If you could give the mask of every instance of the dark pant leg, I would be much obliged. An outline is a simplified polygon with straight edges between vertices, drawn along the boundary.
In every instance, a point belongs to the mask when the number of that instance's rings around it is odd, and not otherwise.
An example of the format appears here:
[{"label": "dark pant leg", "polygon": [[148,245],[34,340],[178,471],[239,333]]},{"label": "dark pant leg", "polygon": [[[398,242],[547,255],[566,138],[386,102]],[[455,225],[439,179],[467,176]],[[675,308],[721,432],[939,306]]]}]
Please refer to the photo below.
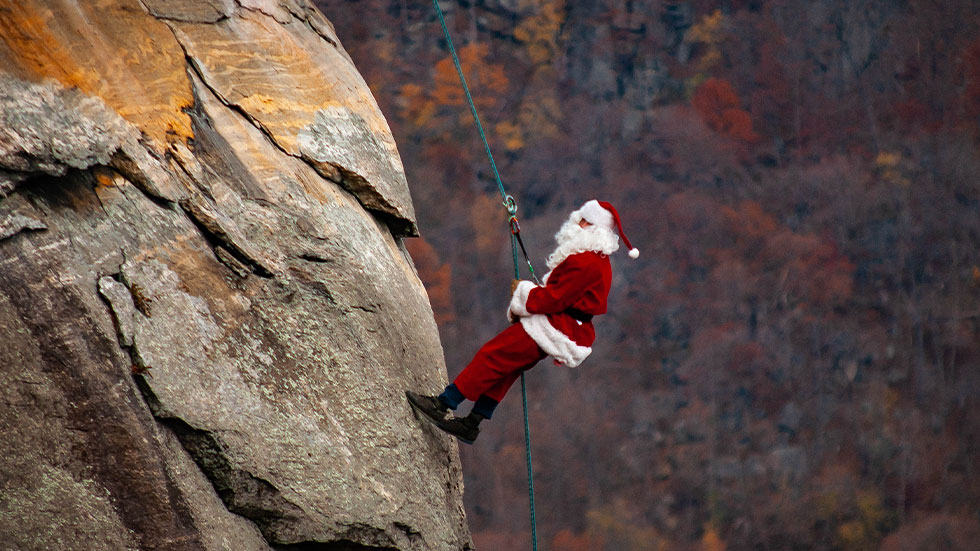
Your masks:
[{"label": "dark pant leg", "polygon": [[539,361],[547,356],[525,331],[520,323],[514,323],[485,344],[461,373],[453,380],[456,386],[467,399],[475,401],[484,395],[499,402],[524,370],[530,369]]}]

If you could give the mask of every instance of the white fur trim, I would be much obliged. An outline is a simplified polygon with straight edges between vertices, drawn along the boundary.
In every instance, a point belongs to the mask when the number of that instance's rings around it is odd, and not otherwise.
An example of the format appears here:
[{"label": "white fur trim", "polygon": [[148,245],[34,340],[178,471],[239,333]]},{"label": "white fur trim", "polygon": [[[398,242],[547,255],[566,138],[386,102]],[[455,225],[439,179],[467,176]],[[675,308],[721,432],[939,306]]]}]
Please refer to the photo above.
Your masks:
[{"label": "white fur trim", "polygon": [[516,287],[511,299],[508,309],[508,321],[513,322],[519,317],[525,317],[531,315],[527,310],[526,305],[529,293],[533,289],[538,286],[532,282],[525,280],[521,280]]},{"label": "white fur trim", "polygon": [[591,347],[583,347],[574,342],[566,335],[554,327],[548,320],[547,316],[540,314],[520,318],[521,324],[529,336],[548,354],[569,367],[578,367],[591,353]]},{"label": "white fur trim", "polygon": [[629,257],[634,259],[638,258],[639,254],[639,250],[637,248],[633,248],[628,252]]},{"label": "white fur trim", "polygon": [[614,231],[614,219],[612,213],[600,205],[597,200],[590,200],[583,205],[578,211],[585,220],[592,224],[600,226]]}]

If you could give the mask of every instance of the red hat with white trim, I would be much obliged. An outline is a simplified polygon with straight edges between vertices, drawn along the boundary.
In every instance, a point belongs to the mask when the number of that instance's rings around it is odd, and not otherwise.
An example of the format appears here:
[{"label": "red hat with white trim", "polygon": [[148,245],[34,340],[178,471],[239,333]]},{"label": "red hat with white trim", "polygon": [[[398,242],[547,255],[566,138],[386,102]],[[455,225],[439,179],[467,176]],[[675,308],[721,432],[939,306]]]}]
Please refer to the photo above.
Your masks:
[{"label": "red hat with white trim", "polygon": [[579,211],[584,219],[589,222],[606,228],[613,232],[618,232],[628,250],[631,258],[638,258],[639,254],[638,249],[634,248],[624,233],[620,217],[617,210],[608,202],[594,200],[590,200],[584,204]]}]

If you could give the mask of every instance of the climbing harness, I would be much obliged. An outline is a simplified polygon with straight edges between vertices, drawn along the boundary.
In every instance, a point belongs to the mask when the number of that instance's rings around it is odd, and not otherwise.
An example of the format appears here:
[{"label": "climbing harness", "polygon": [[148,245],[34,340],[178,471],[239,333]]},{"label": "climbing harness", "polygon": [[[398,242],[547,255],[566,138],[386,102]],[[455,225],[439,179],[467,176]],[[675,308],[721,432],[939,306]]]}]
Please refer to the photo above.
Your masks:
[{"label": "climbing harness", "polygon": [[[520,225],[516,216],[517,210],[516,200],[506,192],[497,169],[485,132],[467,84],[442,11],[438,0],[432,0],[467,101],[490,163],[504,206],[508,214],[508,221],[511,235],[510,239],[513,257],[515,279],[520,279],[520,262],[518,256],[518,246],[522,252],[529,271],[535,282],[539,282],[532,265],[520,234]],[[521,372],[521,385],[524,421],[526,459],[529,491],[530,519],[533,551],[537,551],[537,543],[533,476],[525,374]]]}]

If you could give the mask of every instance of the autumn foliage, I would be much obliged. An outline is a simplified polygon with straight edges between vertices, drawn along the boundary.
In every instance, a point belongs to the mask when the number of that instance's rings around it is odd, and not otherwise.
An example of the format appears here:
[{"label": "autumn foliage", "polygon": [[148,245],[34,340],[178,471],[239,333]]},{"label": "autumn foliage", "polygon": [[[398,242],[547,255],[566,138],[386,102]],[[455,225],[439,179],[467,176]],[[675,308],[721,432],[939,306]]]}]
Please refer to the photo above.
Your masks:
[{"label": "autumn foliage", "polygon": [[[636,262],[616,253],[609,313],[596,320],[598,338],[591,358],[575,371],[542,364],[528,374],[539,540],[548,549],[727,551],[755,550],[912,551],[973,551],[980,508],[980,248],[980,40],[980,21],[971,2],[673,0],[664,2],[442,1],[505,184],[518,200],[523,234],[539,271],[566,214],[589,198],[607,199],[618,207],[632,241],[644,252]],[[425,239],[407,242],[440,326],[450,378],[468,362],[479,345],[502,328],[512,268],[505,214],[430,5],[410,1],[318,1],[377,96],[397,139]],[[478,549],[529,549],[520,400],[511,394],[473,447],[462,448],[468,517]]]},{"label": "autumn foliage", "polygon": [[453,321],[455,314],[452,307],[451,290],[452,286],[451,276],[452,270],[449,264],[441,261],[437,251],[424,238],[406,241],[406,246],[413,259],[420,278],[424,283],[437,323],[448,323]]},{"label": "autumn foliage", "polygon": [[754,143],[759,140],[759,136],[753,131],[751,118],[748,112],[742,109],[740,102],[731,84],[724,80],[716,78],[710,78],[698,87],[692,100],[692,104],[709,128],[726,136],[748,143]]}]

